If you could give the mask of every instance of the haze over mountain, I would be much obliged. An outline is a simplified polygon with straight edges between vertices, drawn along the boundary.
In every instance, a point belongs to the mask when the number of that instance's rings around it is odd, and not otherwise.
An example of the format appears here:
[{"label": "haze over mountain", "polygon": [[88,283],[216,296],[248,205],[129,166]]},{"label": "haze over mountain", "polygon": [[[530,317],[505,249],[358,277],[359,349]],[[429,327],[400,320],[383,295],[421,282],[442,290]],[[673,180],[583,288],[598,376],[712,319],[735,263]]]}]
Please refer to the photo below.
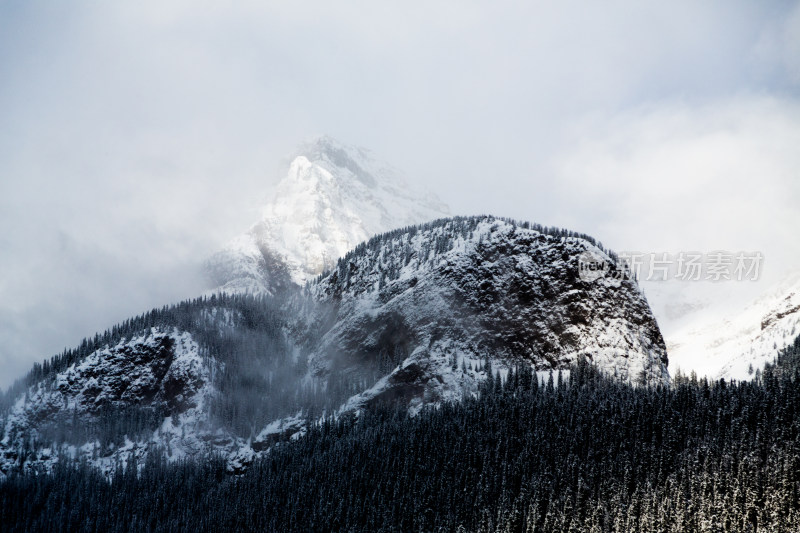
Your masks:
[{"label": "haze over mountain", "polygon": [[[328,269],[357,243],[376,233],[445,216],[448,207],[434,196],[412,191],[396,169],[378,160],[366,149],[345,144],[330,137],[321,137],[301,145],[289,159],[285,177],[280,181],[262,212],[262,219],[247,232],[231,242],[207,262],[206,268],[213,282],[212,292],[220,290],[235,293],[273,293],[293,284],[302,284]],[[784,282],[760,295],[756,304],[749,303],[762,285],[747,281],[740,283],[683,282],[671,281],[643,281],[644,289],[672,357],[671,368],[716,377],[747,379],[793,339],[789,322],[796,322],[795,312],[781,311],[782,301],[793,298],[791,283]],[[781,315],[779,321],[767,321],[769,313]]]},{"label": "haze over mountain", "polygon": [[397,170],[375,158],[367,149],[344,144],[330,137],[321,137],[302,145],[290,159],[286,175],[277,185],[258,222],[209,260],[206,266],[215,290],[231,292],[272,293],[291,284],[301,285],[333,267],[338,259],[358,244],[379,233],[448,216],[450,209],[430,192],[424,193],[414,191]]}]

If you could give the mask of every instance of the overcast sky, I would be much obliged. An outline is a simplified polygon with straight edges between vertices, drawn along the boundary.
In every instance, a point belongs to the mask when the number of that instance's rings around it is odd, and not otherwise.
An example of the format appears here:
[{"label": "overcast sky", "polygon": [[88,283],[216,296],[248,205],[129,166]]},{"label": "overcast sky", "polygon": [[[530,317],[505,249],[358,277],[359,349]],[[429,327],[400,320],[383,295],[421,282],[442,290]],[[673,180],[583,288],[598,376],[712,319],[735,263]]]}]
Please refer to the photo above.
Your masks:
[{"label": "overcast sky", "polygon": [[405,172],[410,182],[427,185],[458,214],[494,213],[585,231],[617,249],[655,251],[731,249],[764,251],[766,274],[800,268],[796,231],[800,222],[800,8],[796,2],[451,2],[236,2],[237,8],[204,1],[56,2],[4,0],[0,7],[0,386],[7,386],[37,361],[143,310],[196,295],[202,286],[195,267],[211,252],[252,223],[283,158],[303,139],[323,133],[366,147]]}]

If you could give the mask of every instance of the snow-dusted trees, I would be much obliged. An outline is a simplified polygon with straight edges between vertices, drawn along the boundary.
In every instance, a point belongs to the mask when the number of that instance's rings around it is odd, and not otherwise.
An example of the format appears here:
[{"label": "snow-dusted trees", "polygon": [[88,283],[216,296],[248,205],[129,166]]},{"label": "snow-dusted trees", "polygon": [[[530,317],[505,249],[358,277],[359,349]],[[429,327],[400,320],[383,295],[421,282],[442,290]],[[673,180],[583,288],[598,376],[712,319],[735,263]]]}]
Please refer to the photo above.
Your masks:
[{"label": "snow-dusted trees", "polygon": [[216,459],[169,466],[153,458],[140,473],[120,470],[112,484],[81,466],[61,466],[50,476],[12,476],[0,484],[0,500],[4,527],[29,531],[67,528],[110,531],[217,529],[276,531],[397,531],[575,532],[800,531],[800,381],[792,371],[799,359],[796,344],[764,372],[763,382],[729,383],[689,380],[671,387],[633,387],[605,378],[583,359],[559,385],[542,386],[526,366],[487,381],[478,397],[424,411],[412,418],[392,404],[375,405],[357,417],[327,418],[294,443],[282,444],[240,476],[226,474],[224,462]]}]

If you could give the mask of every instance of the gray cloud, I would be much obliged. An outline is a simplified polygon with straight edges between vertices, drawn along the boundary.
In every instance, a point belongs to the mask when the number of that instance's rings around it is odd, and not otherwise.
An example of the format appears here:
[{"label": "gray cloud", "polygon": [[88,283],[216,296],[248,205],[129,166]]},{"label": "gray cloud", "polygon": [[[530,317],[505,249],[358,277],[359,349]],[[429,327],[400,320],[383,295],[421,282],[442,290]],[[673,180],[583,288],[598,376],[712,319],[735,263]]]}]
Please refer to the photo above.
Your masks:
[{"label": "gray cloud", "polygon": [[283,156],[301,139],[324,132],[371,148],[407,173],[410,181],[430,186],[459,213],[489,212],[573,227],[619,247],[762,247],[788,266],[798,259],[787,240],[796,224],[798,115],[800,16],[798,3],[760,5],[750,2],[676,2],[655,6],[632,2],[534,4],[530,3],[294,3],[244,2],[223,9],[213,2],[154,2],[69,4],[6,2],[0,8],[0,299],[0,386],[8,384],[32,363],[135,313],[198,293],[201,285],[192,268],[210,252],[251,223]]}]

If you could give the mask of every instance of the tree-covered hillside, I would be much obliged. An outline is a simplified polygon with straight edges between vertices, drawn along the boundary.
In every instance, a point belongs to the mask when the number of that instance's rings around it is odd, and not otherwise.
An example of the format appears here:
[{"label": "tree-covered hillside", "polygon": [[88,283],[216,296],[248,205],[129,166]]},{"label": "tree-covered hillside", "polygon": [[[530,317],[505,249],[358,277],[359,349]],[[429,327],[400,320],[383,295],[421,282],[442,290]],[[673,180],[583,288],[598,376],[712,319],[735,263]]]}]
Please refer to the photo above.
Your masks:
[{"label": "tree-covered hillside", "polygon": [[583,361],[561,384],[559,376],[541,385],[527,369],[488,381],[477,398],[425,410],[413,418],[392,406],[377,406],[359,416],[326,421],[297,441],[282,444],[240,476],[227,475],[222,461],[173,465],[151,460],[139,474],[119,471],[111,483],[86,467],[61,467],[52,475],[11,477],[0,485],[3,528],[10,531],[79,530],[122,531],[245,530],[272,531],[380,531],[707,532],[800,531],[800,379],[798,342],[754,382],[730,383],[681,379],[674,387],[634,387],[605,378]]}]

